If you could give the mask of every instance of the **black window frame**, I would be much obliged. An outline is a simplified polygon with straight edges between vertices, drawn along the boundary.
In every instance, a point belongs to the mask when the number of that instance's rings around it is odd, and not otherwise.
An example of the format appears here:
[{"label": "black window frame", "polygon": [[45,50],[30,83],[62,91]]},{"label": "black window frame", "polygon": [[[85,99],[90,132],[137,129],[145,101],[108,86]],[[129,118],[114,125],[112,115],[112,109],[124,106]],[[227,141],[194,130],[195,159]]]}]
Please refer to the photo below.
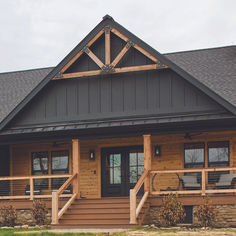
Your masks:
[{"label": "black window frame", "polygon": [[[230,166],[230,143],[231,142],[223,140],[225,141],[212,141],[207,143],[207,149],[208,163],[208,167],[226,167]],[[216,147],[214,148],[220,147],[227,147],[228,149],[228,156],[227,154],[228,160],[219,162],[221,161],[210,162],[209,148],[213,147],[211,148]],[[228,174],[230,172],[228,171],[213,171],[208,173],[208,184],[213,184],[219,181],[220,177],[220,175],[224,174]],[[220,145],[221,143],[222,145],[222,146]]]},{"label": "black window frame", "polygon": [[[189,168],[187,169],[193,168],[191,169],[196,168],[204,168],[205,166],[205,143],[203,142],[195,142],[191,143],[184,143],[184,168]],[[192,148],[187,148],[187,146],[194,146],[192,147],[197,146],[203,146],[200,148],[194,148],[197,149],[203,149],[203,162],[199,162],[196,164],[192,164],[188,163],[187,165],[186,160],[185,150],[191,149]],[[195,165],[195,166],[197,165],[198,167],[191,167],[191,165]]]},{"label": "black window frame", "polygon": [[[48,175],[49,173],[49,161],[50,157],[49,156],[49,152],[47,151],[33,151],[35,152],[31,152],[31,174],[34,175]],[[41,170],[42,174],[36,172],[40,172],[40,171],[34,170],[34,157],[35,159],[34,154],[36,153],[43,153],[47,154],[46,159],[47,157],[47,171],[42,171]],[[41,189],[48,189],[49,183],[49,179],[45,179],[47,178],[43,179],[34,179],[34,188],[38,190]],[[35,158],[40,158],[38,157],[37,157]],[[43,157],[41,158],[46,158],[44,157]]]}]

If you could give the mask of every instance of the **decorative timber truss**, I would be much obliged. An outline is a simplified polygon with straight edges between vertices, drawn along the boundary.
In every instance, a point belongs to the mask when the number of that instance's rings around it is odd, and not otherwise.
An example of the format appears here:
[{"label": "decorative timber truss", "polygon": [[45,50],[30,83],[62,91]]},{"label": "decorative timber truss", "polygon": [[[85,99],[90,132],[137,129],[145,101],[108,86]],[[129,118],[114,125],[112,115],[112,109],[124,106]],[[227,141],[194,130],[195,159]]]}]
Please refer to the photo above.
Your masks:
[{"label": "decorative timber truss", "polygon": [[[162,63],[154,56],[141,47],[137,44],[132,41],[126,36],[114,28],[109,25],[107,25],[94,36],[82,50],[81,50],[65,65],[57,76],[52,79],[54,80],[84,77],[93,76],[103,74],[109,74],[129,72],[149,70],[153,70],[162,69],[168,68],[168,66]],[[153,64],[123,67],[118,68],[117,65],[132,46],[134,48],[150,59],[153,63]],[[80,57],[84,52],[97,64],[100,69],[98,70],[93,70],[78,72],[69,73],[65,73],[68,68]],[[105,64],[91,51],[90,46],[94,44],[96,40],[100,38],[105,33]],[[126,42],[126,44],[123,48],[111,63],[111,32]]]}]

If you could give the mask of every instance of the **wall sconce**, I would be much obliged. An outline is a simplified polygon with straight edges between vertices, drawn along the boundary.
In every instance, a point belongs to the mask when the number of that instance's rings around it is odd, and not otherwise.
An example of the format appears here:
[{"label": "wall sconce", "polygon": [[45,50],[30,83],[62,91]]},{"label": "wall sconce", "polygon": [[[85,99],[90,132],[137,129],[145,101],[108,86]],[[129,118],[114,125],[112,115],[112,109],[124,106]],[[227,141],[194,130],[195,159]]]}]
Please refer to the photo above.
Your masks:
[{"label": "wall sconce", "polygon": [[155,148],[155,152],[154,152],[156,157],[160,157],[161,155],[161,147],[158,145],[156,145]]},{"label": "wall sconce", "polygon": [[94,150],[90,150],[89,153],[89,160],[95,160],[95,151]]}]

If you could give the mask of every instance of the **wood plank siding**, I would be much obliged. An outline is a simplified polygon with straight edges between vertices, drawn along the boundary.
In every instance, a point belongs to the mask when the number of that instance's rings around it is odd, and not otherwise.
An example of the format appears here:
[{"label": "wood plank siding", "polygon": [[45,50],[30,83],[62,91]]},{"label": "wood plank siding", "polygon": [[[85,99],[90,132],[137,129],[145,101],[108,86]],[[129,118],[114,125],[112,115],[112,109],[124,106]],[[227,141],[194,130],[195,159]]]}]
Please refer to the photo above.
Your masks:
[{"label": "wood plank siding", "polygon": [[[161,156],[157,157],[152,154],[152,170],[184,169],[184,143],[193,142],[204,142],[206,143],[212,141],[230,141],[230,167],[236,167],[236,131],[223,131],[221,132],[211,132],[199,133],[198,135],[194,136],[192,140],[188,140],[184,138],[185,134],[159,135],[151,136],[153,151],[155,145],[160,145],[161,149]],[[101,197],[101,148],[108,147],[115,147],[143,145],[143,137],[138,137],[114,138],[106,139],[80,140],[81,153],[80,166],[80,191],[81,197],[92,198],[97,198]],[[11,146],[11,176],[20,176],[31,175],[31,152],[38,151],[44,151],[63,150],[68,149],[70,152],[70,168],[69,173],[72,174],[71,140],[64,144],[59,144],[59,147],[53,147],[52,143],[44,144],[40,143],[36,144],[14,145]],[[179,183],[174,173],[171,184],[173,188]],[[90,150],[95,150],[95,160],[89,160],[89,154]],[[158,186],[158,188],[165,188],[165,182],[162,181],[163,186]],[[169,182],[167,186],[171,186]]]}]

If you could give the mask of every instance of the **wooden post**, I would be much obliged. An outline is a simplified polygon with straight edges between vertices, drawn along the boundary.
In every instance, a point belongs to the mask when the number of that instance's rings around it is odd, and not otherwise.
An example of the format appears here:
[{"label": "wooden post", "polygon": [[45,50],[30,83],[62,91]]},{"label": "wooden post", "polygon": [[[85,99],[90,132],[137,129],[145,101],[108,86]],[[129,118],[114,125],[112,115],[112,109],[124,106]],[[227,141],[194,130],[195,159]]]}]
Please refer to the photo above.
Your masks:
[{"label": "wooden post", "polygon": [[73,182],[73,193],[76,193],[79,198],[80,193],[80,175],[79,173],[80,169],[80,141],[77,139],[73,139],[72,142],[72,156],[73,174],[77,173],[77,175]]},{"label": "wooden post", "polygon": [[111,58],[110,47],[110,28],[108,27],[106,28],[105,29],[105,64],[108,65],[111,63],[110,56]]},{"label": "wooden post", "polygon": [[202,196],[205,196],[206,194],[206,175],[205,170],[202,170]]},{"label": "wooden post", "polygon": [[136,216],[136,193],[134,189],[131,189],[130,192],[130,224],[135,224],[137,223]]},{"label": "wooden post", "polygon": [[[151,135],[143,135],[144,141],[144,170],[150,171],[151,169],[151,164],[152,152]],[[150,192],[150,175],[149,173],[144,183],[144,192]]]},{"label": "wooden post", "polygon": [[33,200],[34,196],[34,182],[32,176],[30,179],[30,200]]},{"label": "wooden post", "polygon": [[58,195],[56,190],[52,191],[52,224],[58,224]]}]

